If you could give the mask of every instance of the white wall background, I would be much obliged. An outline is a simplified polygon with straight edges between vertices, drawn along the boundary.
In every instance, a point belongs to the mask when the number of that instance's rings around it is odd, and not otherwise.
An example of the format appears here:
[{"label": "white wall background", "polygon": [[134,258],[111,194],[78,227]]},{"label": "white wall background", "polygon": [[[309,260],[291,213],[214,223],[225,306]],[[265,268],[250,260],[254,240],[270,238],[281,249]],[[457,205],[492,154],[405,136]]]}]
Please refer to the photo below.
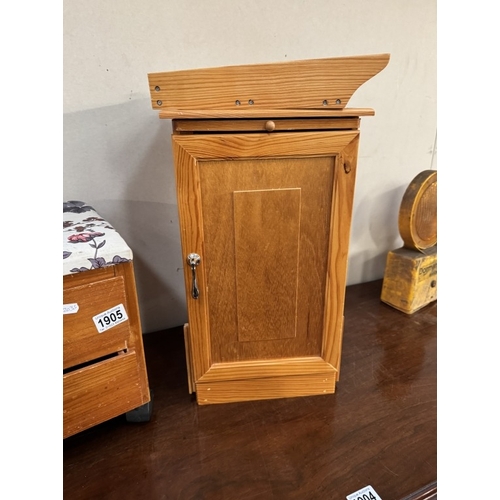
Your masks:
[{"label": "white wall background", "polygon": [[143,330],[147,333],[183,324],[187,320],[177,210],[170,141],[171,126],[169,121],[160,119],[150,105],[147,74],[151,72],[390,52],[391,59],[386,69],[365,84],[355,94],[347,106],[375,108],[376,116],[362,119],[358,170],[349,258],[348,285],[383,278],[387,252],[401,245],[397,224],[399,205],[407,184],[423,169],[436,168],[436,0],[211,0],[151,0],[144,2],[129,0],[64,0],[64,139],[63,200],[81,200],[90,204],[119,231],[133,250]]}]

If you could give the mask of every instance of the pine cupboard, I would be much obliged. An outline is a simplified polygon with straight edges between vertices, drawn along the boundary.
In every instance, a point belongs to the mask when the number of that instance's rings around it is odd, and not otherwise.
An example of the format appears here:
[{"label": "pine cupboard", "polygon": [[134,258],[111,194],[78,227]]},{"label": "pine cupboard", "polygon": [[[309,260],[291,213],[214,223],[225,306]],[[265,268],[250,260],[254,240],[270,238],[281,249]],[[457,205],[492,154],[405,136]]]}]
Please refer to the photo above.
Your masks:
[{"label": "pine cupboard", "polygon": [[184,327],[189,387],[200,404],[207,404],[334,393],[340,370],[347,260],[361,117],[374,115],[374,110],[344,108],[355,89],[388,65],[388,54],[149,74],[152,108],[159,110],[159,118],[172,119],[172,140],[189,322]]}]

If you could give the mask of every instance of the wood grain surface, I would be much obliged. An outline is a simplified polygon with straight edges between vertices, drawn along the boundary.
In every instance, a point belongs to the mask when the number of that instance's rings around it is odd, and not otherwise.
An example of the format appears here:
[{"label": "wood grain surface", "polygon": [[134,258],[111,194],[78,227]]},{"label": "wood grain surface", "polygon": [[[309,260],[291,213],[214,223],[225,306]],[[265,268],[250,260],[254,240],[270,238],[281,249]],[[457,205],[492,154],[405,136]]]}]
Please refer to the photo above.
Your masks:
[{"label": "wood grain surface", "polygon": [[63,327],[64,331],[63,344],[63,368],[65,369],[127,348],[127,343],[130,333],[130,324],[128,320],[110,329],[105,335],[101,335],[94,324],[93,317],[113,307],[123,304],[128,316],[128,311],[123,277],[115,276],[112,270],[106,279],[95,280],[88,276],[89,280],[80,286],[69,286],[71,281],[66,281],[63,293],[64,304],[73,303],[78,304],[79,308],[78,313],[63,315]]},{"label": "wood grain surface", "polygon": [[[184,267],[189,323],[187,343],[191,357],[189,378],[195,386],[211,369],[213,378],[219,371],[215,364],[267,360],[273,360],[278,370],[280,360],[289,358],[320,357],[324,360],[323,373],[334,371],[337,380],[341,349],[345,282],[359,131],[336,131],[254,134],[172,135],[173,142],[183,255],[197,253],[202,259],[196,270],[200,294],[195,300],[191,295],[192,272],[189,266]],[[298,383],[296,395],[321,394],[324,387],[321,383],[304,391]],[[229,387],[226,375],[217,388]],[[234,401],[241,400],[236,391],[229,389]],[[269,384],[281,373],[277,372],[266,379]],[[317,380],[306,371],[302,374],[310,381]],[[224,394],[217,401],[232,399]],[[250,394],[247,389],[240,391],[241,396]]]},{"label": "wood grain surface", "polygon": [[425,250],[437,245],[437,171],[433,170],[424,170],[417,175],[409,184],[402,198],[398,219],[398,225],[400,234],[406,248],[418,250]]},{"label": "wood grain surface", "polygon": [[329,117],[325,118],[274,118],[271,120],[267,118],[257,119],[210,119],[177,119],[173,120],[173,128],[174,132],[216,132],[227,131],[234,132],[257,131],[269,131],[269,127],[265,128],[269,121],[274,125],[273,132],[288,131],[321,130],[355,130],[359,128],[360,122],[360,117],[346,117],[332,118]]},{"label": "wood grain surface", "polygon": [[[133,263],[130,261],[116,265],[63,277],[63,303],[76,303],[79,307],[77,314],[63,315],[63,435],[66,437],[136,408],[150,401],[150,396],[145,359]],[[95,315],[121,303],[129,319],[99,334],[93,320]]]},{"label": "wood grain surface", "polygon": [[295,109],[320,108],[340,109],[344,108],[354,92],[364,83],[386,67],[390,58],[389,54],[376,54],[371,55],[291,61],[279,63],[246,65],[152,73],[148,75],[152,107],[156,109],[193,110],[232,110],[236,108]]},{"label": "wood grain surface", "polygon": [[247,118],[251,119],[260,118],[270,119],[287,118],[308,118],[306,119],[321,117],[326,118],[330,117],[349,118],[354,118],[364,116],[375,116],[375,111],[371,108],[356,108],[334,109],[273,109],[255,108],[251,107],[243,108],[239,108],[232,110],[212,110],[208,109],[196,110],[181,110],[171,109],[159,111],[159,119],[243,119]]},{"label": "wood grain surface", "polygon": [[410,316],[380,302],[382,280],[348,287],[346,292],[342,371],[335,394],[218,405],[199,406],[188,392],[182,327],[145,335],[144,342],[151,388],[154,392],[152,422],[141,424],[127,423],[124,417],[118,417],[64,440],[63,463],[63,497],[72,500],[138,498],[161,500],[251,500],[345,500],[346,496],[370,484],[383,500],[420,500],[436,498],[437,462],[437,357],[436,341],[437,303],[431,304]]},{"label": "wood grain surface", "polygon": [[301,219],[301,188],[277,188],[273,189],[254,189],[242,191],[233,191],[233,218],[236,296],[238,342],[252,342],[292,338],[296,337],[298,288],[299,284],[298,277]]}]

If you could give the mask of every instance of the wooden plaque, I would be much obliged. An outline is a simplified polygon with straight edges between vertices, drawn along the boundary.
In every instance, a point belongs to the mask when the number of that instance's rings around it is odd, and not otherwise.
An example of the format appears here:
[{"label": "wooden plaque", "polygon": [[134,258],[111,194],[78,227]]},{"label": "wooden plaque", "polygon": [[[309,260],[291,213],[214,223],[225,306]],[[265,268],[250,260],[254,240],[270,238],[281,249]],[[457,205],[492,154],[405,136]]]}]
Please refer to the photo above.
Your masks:
[{"label": "wooden plaque", "polygon": [[405,192],[401,204],[398,221],[400,234],[404,242],[404,247],[419,250],[429,249],[437,244],[437,171],[433,170],[426,170],[419,173],[412,181]]}]

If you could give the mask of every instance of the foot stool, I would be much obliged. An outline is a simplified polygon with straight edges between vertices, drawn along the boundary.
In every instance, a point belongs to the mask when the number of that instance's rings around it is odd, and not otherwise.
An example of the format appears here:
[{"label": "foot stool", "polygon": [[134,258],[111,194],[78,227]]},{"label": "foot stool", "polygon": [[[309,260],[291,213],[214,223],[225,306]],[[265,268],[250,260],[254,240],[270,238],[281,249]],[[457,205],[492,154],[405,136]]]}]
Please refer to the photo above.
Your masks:
[{"label": "foot stool", "polygon": [[118,232],[91,207],[80,201],[63,202],[63,439],[122,414],[130,421],[150,421],[152,404],[147,375],[134,273],[132,252]]}]

